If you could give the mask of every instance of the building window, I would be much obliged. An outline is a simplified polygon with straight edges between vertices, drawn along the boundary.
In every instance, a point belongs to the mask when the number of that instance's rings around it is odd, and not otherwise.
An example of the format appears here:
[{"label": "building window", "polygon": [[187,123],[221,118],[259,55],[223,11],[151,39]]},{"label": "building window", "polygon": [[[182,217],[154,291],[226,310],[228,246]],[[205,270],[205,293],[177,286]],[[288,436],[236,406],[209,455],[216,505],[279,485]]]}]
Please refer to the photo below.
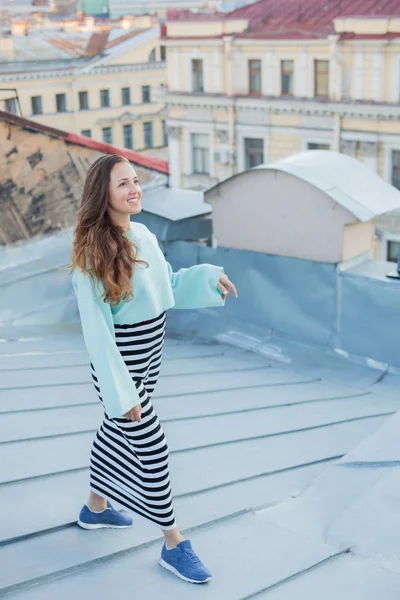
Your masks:
[{"label": "building window", "polygon": [[294,60],[281,60],[281,94],[284,96],[294,96]]},{"label": "building window", "polygon": [[18,114],[17,98],[10,98],[5,100],[5,110],[9,112],[14,114]]},{"label": "building window", "polygon": [[162,122],[162,130],[163,146],[167,146],[168,144],[168,136],[167,131],[166,122],[164,119]]},{"label": "building window", "polygon": [[396,262],[397,264],[399,257],[400,259],[400,242],[398,241],[388,241],[387,244],[387,260],[391,262]]},{"label": "building window", "polygon": [[101,90],[100,91],[100,103],[101,107],[109,107],[110,105],[110,97],[109,90],[107,89],[103,89]]},{"label": "building window", "polygon": [[307,145],[307,149],[310,150],[330,150],[330,146],[329,144],[321,143],[308,143]]},{"label": "building window", "polygon": [[400,150],[392,150],[392,163],[391,182],[393,186],[400,190]]},{"label": "building window", "polygon": [[314,60],[314,93],[315,97],[328,97],[329,93],[329,61],[325,60]]},{"label": "building window", "polygon": [[149,62],[155,62],[156,60],[156,49],[154,48],[150,53],[149,58]]},{"label": "building window", "polygon": [[122,97],[122,105],[126,106],[131,104],[131,91],[129,87],[126,87],[121,89]]},{"label": "building window", "polygon": [[43,114],[42,105],[42,97],[40,96],[32,96],[31,99],[32,114],[34,115]]},{"label": "building window", "polygon": [[203,59],[192,59],[192,91],[200,93],[204,92],[203,68]]},{"label": "building window", "polygon": [[56,94],[56,106],[57,112],[67,112],[66,99],[66,94],[62,93],[64,94]]},{"label": "building window", "polygon": [[92,137],[91,133],[91,129],[85,129],[81,131],[81,135],[91,138]]},{"label": "building window", "polygon": [[151,89],[149,85],[145,85],[147,86],[142,86],[142,103],[150,103],[151,101]]},{"label": "building window", "polygon": [[134,148],[133,147],[133,135],[132,124],[125,124],[127,125],[123,125],[123,129],[124,147],[130,149]]},{"label": "building window", "polygon": [[144,147],[147,148],[152,148],[153,146],[153,123],[151,122],[144,122],[143,124],[144,138]]},{"label": "building window", "polygon": [[262,87],[261,82],[261,60],[248,60],[249,80],[249,95],[261,95],[261,91]]},{"label": "building window", "polygon": [[108,144],[112,144],[112,128],[110,127],[103,127],[102,130],[102,138],[104,142]]},{"label": "building window", "polygon": [[209,135],[205,134],[192,134],[192,163],[193,167],[192,170],[194,174],[205,174],[209,175],[210,171],[210,160],[209,139]]},{"label": "building window", "polygon": [[79,102],[79,106],[80,110],[88,110],[89,106],[88,99],[88,92],[86,91],[82,91],[78,93]]},{"label": "building window", "polygon": [[160,53],[161,61],[165,61],[166,59],[166,47],[162,45],[161,47],[160,45]]},{"label": "building window", "polygon": [[249,169],[264,163],[264,139],[245,138],[244,142],[245,146],[245,168]]}]

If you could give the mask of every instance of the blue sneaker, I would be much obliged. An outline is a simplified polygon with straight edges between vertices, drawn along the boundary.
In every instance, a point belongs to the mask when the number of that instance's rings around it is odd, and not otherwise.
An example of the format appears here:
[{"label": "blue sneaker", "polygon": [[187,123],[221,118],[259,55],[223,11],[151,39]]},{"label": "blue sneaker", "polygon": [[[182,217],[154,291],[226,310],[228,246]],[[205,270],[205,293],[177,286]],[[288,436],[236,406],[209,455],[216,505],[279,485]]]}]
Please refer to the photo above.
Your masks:
[{"label": "blue sneaker", "polygon": [[184,540],[173,549],[167,549],[165,542],[161,552],[161,557],[159,561],[160,565],[170,571],[183,580],[192,583],[205,583],[211,580],[212,576],[210,572],[200,560],[194,551],[189,540]]},{"label": "blue sneaker", "polygon": [[133,522],[132,518],[124,515],[112,507],[111,503],[107,501],[107,508],[100,512],[94,512],[89,509],[87,505],[84,505],[80,512],[77,524],[81,527],[85,529],[114,528],[126,528],[131,527]]}]

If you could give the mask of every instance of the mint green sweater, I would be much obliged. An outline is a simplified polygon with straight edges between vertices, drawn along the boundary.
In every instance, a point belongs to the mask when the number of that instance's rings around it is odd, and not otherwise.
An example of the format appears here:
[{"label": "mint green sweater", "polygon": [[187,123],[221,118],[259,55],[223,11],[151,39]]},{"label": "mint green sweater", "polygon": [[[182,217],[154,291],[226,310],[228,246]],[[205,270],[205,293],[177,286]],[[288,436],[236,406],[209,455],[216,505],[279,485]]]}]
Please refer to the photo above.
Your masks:
[{"label": "mint green sweater", "polygon": [[225,301],[217,287],[223,268],[208,264],[203,264],[181,269],[175,274],[166,260],[159,246],[156,236],[143,224],[131,222],[131,230],[123,234],[133,241],[137,248],[137,258],[147,260],[149,267],[136,264],[132,281],[134,298],[129,301],[122,301],[116,306],[111,306],[102,299],[104,289],[101,281],[94,282],[79,268],[74,271],[72,282],[77,299],[85,344],[91,361],[94,366],[106,411],[110,418],[120,417],[140,402],[136,387],[115,342],[114,324],[132,324],[154,318],[170,308],[191,309],[223,306]]}]

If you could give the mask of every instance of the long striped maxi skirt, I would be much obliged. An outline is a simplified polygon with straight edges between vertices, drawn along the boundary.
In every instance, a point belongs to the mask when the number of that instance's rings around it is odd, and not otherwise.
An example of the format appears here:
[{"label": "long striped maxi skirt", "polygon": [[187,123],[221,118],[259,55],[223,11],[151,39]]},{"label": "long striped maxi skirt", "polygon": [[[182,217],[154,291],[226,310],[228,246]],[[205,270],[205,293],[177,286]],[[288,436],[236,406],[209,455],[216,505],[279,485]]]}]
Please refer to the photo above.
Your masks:
[{"label": "long striped maxi skirt", "polygon": [[[150,399],[157,383],[161,364],[166,322],[166,311],[156,318],[136,324],[114,325],[116,343],[135,384],[141,400],[141,423],[123,418],[109,418],[105,410],[103,421],[96,434],[91,453],[90,470],[90,486],[91,490],[129,512],[139,515],[165,530],[176,527],[173,510],[168,461],[168,447],[164,433]],[[94,367],[91,362],[92,377],[99,398],[103,402]]]}]

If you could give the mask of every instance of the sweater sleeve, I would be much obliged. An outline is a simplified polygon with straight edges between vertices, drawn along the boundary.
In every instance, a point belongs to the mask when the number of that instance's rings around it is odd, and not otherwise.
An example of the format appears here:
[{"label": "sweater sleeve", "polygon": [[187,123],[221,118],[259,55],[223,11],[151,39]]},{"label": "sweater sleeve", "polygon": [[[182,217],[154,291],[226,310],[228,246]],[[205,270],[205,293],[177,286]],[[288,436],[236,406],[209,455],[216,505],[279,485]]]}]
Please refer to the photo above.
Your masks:
[{"label": "sweater sleeve", "polygon": [[166,260],[175,303],[174,308],[183,309],[191,309],[224,306],[225,300],[217,287],[220,276],[224,271],[223,267],[213,265],[205,263],[187,268],[181,268],[178,272],[174,273],[169,262]]},{"label": "sweater sleeve", "polygon": [[77,297],[84,339],[90,360],[95,369],[101,395],[107,414],[110,418],[120,417],[141,402],[138,392],[115,342],[114,324],[110,305],[104,301],[89,275],[77,268],[74,273],[73,280],[74,291]]}]

